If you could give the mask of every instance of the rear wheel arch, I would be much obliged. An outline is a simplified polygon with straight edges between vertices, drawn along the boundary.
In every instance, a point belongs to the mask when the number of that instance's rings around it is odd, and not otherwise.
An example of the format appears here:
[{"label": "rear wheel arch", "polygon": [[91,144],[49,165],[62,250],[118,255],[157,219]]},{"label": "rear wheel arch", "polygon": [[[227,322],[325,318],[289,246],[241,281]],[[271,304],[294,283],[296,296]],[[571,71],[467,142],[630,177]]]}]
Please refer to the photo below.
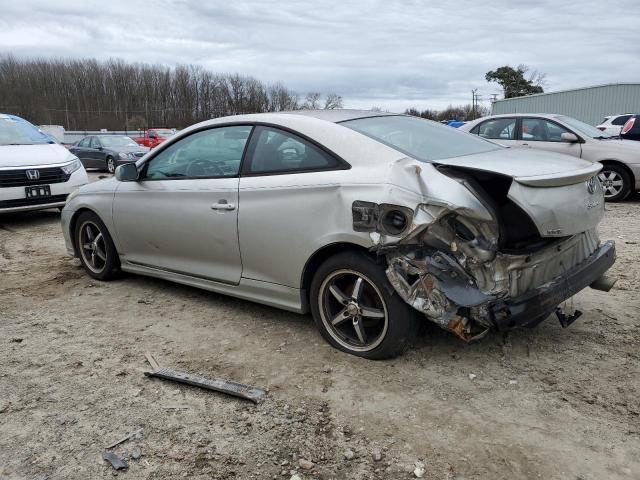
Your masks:
[{"label": "rear wheel arch", "polygon": [[311,284],[314,276],[317,270],[326,260],[339,253],[351,251],[363,253],[372,257],[376,258],[375,254],[371,253],[368,249],[358,244],[347,242],[338,242],[323,246],[311,255],[305,264],[301,278],[301,292],[302,308],[304,312],[309,312],[309,297]]}]

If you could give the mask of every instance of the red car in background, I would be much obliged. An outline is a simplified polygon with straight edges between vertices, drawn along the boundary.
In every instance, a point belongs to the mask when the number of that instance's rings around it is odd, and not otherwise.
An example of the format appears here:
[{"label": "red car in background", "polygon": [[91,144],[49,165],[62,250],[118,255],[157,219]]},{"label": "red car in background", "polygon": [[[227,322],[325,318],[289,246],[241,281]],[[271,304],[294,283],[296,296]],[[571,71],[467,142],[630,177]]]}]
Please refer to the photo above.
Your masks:
[{"label": "red car in background", "polygon": [[168,138],[172,136],[176,133],[176,129],[160,128],[152,128],[145,131],[144,135],[139,137],[132,137],[134,141],[135,141],[139,144],[150,148],[154,148]]}]

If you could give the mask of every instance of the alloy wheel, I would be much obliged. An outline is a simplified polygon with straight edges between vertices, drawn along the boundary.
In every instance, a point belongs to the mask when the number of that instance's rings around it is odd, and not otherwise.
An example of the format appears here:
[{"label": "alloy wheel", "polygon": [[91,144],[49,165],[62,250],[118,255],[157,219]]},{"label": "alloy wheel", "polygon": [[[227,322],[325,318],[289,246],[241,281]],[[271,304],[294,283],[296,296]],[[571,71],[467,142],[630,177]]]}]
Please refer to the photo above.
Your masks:
[{"label": "alloy wheel", "polygon": [[388,313],[383,297],[373,282],[361,273],[347,269],[335,271],[326,277],[320,288],[318,297],[320,314],[326,329],[333,339],[348,349],[362,352],[374,349],[384,340],[388,327]]},{"label": "alloy wheel", "polygon": [[96,224],[90,221],[85,221],[81,226],[79,230],[79,238],[80,252],[84,263],[93,273],[100,273],[104,270],[107,260],[107,251],[104,237],[99,228]]},{"label": "alloy wheel", "polygon": [[109,173],[114,173],[115,171],[115,161],[113,158],[109,157],[107,160],[107,169]]},{"label": "alloy wheel", "polygon": [[610,198],[620,194],[624,187],[624,180],[620,174],[614,171],[610,170],[604,170],[599,173],[598,177],[603,187],[604,193],[605,198]]}]

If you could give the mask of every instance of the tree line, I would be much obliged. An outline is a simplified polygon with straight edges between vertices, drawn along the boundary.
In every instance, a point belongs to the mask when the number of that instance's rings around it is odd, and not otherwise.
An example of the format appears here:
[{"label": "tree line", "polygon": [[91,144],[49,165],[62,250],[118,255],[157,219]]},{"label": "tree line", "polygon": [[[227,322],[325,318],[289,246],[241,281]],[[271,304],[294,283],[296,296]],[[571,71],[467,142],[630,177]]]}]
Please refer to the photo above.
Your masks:
[{"label": "tree line", "polygon": [[284,111],[305,108],[342,108],[342,98],[333,92],[325,96],[318,92],[312,92],[301,98],[281,83],[266,84],[253,77],[244,75],[215,73],[194,65],[184,65],[173,67],[126,62],[116,59],[102,62],[94,59],[18,59],[9,55],[0,57],[0,112],[20,115],[35,124],[63,125],[67,130],[92,130],[104,128],[111,130],[134,130],[153,127],[167,127],[182,128],[206,119],[235,114]]},{"label": "tree line", "polygon": [[413,107],[405,110],[405,114],[411,115],[431,120],[438,121],[458,120],[459,121],[468,121],[488,115],[490,112],[489,108],[482,105],[476,105],[468,104],[456,106],[450,105],[444,110],[427,109],[421,110]]}]

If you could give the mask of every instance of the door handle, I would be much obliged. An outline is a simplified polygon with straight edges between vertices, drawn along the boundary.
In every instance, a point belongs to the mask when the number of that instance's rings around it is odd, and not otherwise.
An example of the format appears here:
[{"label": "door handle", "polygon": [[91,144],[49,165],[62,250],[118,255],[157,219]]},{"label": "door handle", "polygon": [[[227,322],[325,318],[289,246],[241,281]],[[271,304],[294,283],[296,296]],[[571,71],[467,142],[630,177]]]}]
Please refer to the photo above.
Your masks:
[{"label": "door handle", "polygon": [[235,209],[235,205],[227,202],[228,201],[223,199],[218,201],[218,203],[215,203],[211,205],[211,209],[216,210],[225,210],[230,211]]}]

